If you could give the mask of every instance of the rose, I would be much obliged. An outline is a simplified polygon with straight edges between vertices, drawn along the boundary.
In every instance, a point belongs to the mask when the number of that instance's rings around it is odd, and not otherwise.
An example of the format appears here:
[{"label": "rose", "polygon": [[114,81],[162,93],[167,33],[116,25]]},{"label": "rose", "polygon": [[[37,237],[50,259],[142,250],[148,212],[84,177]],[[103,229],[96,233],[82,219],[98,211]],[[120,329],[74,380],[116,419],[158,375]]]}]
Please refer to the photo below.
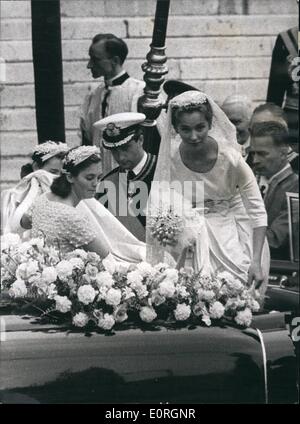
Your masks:
[{"label": "rose", "polygon": [[84,262],[87,258],[88,253],[85,250],[81,249],[75,249],[75,250],[69,253],[67,257],[70,258],[78,257],[82,259]]},{"label": "rose", "polygon": [[249,327],[251,325],[252,319],[252,313],[250,309],[248,308],[244,309],[246,310],[240,311],[239,311],[234,319],[238,325]]},{"label": "rose", "polygon": [[86,305],[87,305],[93,302],[95,298],[97,292],[95,290],[91,285],[84,285],[80,287],[79,288],[77,292],[77,296],[80,302],[81,302]]},{"label": "rose", "polygon": [[194,305],[193,308],[193,314],[196,316],[200,316],[204,314],[208,314],[207,309],[204,302],[200,301]]},{"label": "rose", "polygon": [[99,255],[94,252],[88,252],[87,255],[87,259],[86,257],[87,262],[91,263],[91,264],[96,266],[100,263],[101,259],[100,259]]},{"label": "rose", "polygon": [[122,305],[119,305],[115,310],[113,315],[116,322],[119,323],[124,322],[128,317],[126,307]]},{"label": "rose", "polygon": [[142,321],[149,323],[153,321],[157,316],[157,315],[154,309],[150,307],[146,306],[141,308],[139,315]]},{"label": "rose", "polygon": [[75,315],[74,316],[72,321],[75,326],[80,327],[85,327],[87,324],[89,320],[89,316],[84,313],[80,312]]},{"label": "rose", "polygon": [[191,313],[191,309],[189,305],[183,304],[178,304],[174,312],[175,319],[178,321],[184,321],[188,319]]},{"label": "rose", "polygon": [[86,266],[85,271],[85,273],[89,276],[91,280],[95,280],[98,272],[98,268],[90,263],[89,262]]},{"label": "rose", "polygon": [[103,329],[106,330],[110,330],[115,324],[115,320],[113,316],[107,313],[105,313],[104,316],[99,318],[98,322],[98,326]]},{"label": "rose", "polygon": [[99,273],[97,273],[96,278],[96,283],[99,288],[102,286],[111,287],[113,286],[114,282],[114,281],[111,274],[107,271],[103,271]]},{"label": "rose", "polygon": [[105,300],[108,305],[117,306],[120,304],[121,300],[121,292],[120,290],[111,288],[111,289],[108,290]]},{"label": "rose", "polygon": [[54,299],[56,303],[56,310],[58,310],[60,312],[65,313],[71,310],[72,302],[65,296],[60,296],[58,295],[54,297]]},{"label": "rose", "polygon": [[166,298],[165,297],[160,295],[157,290],[155,290],[152,292],[151,299],[153,305],[158,306],[165,302]]},{"label": "rose", "polygon": [[112,275],[113,273],[117,271],[118,265],[115,259],[114,258],[110,252],[102,261],[102,263],[106,271]]},{"label": "rose", "polygon": [[52,283],[56,281],[58,275],[56,269],[53,267],[47,267],[43,269],[42,274],[42,279],[47,283]]},{"label": "rose", "polygon": [[67,280],[68,278],[72,276],[73,267],[71,263],[70,262],[66,260],[62,260],[57,264],[56,268],[59,279],[63,281]]},{"label": "rose", "polygon": [[224,315],[225,309],[223,305],[220,302],[216,301],[211,305],[209,309],[209,313],[212,319],[219,319]]},{"label": "rose", "polygon": [[160,295],[165,297],[168,298],[172,298],[174,295],[176,290],[174,285],[172,281],[168,280],[164,280],[163,282],[159,284],[158,290]]},{"label": "rose", "polygon": [[27,294],[27,289],[24,281],[20,279],[18,279],[12,284],[8,292],[10,296],[15,298],[20,297],[25,297]]}]

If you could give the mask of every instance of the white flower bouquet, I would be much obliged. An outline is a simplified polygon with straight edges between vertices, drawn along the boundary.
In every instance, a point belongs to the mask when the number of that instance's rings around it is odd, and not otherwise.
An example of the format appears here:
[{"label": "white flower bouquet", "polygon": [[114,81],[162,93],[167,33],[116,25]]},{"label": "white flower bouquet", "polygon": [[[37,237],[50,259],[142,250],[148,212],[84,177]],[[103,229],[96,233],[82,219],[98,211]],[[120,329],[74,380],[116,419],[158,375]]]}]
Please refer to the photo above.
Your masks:
[{"label": "white flower bouquet", "polygon": [[156,239],[162,246],[171,245],[177,245],[178,241],[179,234],[183,231],[183,221],[181,217],[173,212],[171,207],[168,211],[160,211],[157,215],[150,218],[148,223],[151,233],[152,237]]},{"label": "white flower bouquet", "polygon": [[134,266],[127,267],[115,261],[111,254],[102,261],[97,254],[78,249],[64,255],[54,248],[46,245],[43,239],[34,239],[22,243],[18,236],[6,235],[1,237],[1,292],[6,292],[14,300],[21,300],[28,303],[42,312],[42,317],[51,316],[58,320],[66,320],[78,328],[97,327],[104,331],[109,331],[114,327],[128,322],[136,325],[140,322],[146,324],[158,322],[163,325],[178,323],[202,322],[208,326],[227,316],[232,317],[238,325],[247,326],[251,325],[252,313],[259,309],[259,305],[250,291],[245,288],[241,282],[225,271],[213,277],[196,274],[189,270],[183,268],[179,271],[163,263],[153,266],[148,263],[142,262]]}]

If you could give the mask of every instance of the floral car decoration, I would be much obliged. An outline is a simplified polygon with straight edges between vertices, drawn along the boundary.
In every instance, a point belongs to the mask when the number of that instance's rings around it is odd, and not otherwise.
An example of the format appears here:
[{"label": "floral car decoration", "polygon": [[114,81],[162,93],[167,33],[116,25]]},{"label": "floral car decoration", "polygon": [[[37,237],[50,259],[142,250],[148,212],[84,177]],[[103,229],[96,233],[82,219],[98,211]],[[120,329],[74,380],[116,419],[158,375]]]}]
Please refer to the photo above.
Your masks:
[{"label": "floral car decoration", "polygon": [[74,326],[82,328],[92,325],[109,332],[116,324],[132,321],[136,324],[161,322],[166,323],[203,323],[208,326],[219,322],[225,317],[230,317],[239,325],[245,327],[250,326],[253,312],[257,312],[260,306],[255,297],[255,292],[247,288],[237,279],[227,272],[222,272],[212,277],[194,273],[192,269],[183,268],[179,271],[163,263],[153,266],[146,262],[128,266],[118,262],[110,254],[103,260],[97,254],[80,249],[64,254],[52,246],[48,246],[42,237],[22,242],[17,234],[8,234],[1,237],[1,293],[7,293],[13,299],[20,299],[33,305],[37,305],[43,316],[52,314],[62,316]]}]

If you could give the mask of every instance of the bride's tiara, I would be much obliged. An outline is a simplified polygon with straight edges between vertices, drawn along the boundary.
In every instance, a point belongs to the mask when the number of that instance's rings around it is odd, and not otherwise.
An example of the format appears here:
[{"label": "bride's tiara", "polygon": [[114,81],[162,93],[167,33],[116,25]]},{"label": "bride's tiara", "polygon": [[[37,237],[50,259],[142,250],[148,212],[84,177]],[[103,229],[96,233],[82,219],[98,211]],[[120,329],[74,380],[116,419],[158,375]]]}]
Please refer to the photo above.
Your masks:
[{"label": "bride's tiara", "polygon": [[207,97],[204,93],[197,91],[187,91],[173,98],[169,103],[172,108],[184,108],[193,106],[197,106],[205,103],[208,101]]},{"label": "bride's tiara", "polygon": [[94,146],[80,146],[76,148],[69,151],[69,152],[64,159],[64,165],[68,165],[68,164],[72,163],[73,166],[75,166],[89,158],[90,156],[95,155],[99,157],[100,159],[100,150],[98,147]]},{"label": "bride's tiara", "polygon": [[42,163],[53,157],[61,153],[66,153],[69,149],[66,143],[52,141],[50,140],[49,140],[42,143],[35,148],[33,154],[36,154],[41,156]]}]

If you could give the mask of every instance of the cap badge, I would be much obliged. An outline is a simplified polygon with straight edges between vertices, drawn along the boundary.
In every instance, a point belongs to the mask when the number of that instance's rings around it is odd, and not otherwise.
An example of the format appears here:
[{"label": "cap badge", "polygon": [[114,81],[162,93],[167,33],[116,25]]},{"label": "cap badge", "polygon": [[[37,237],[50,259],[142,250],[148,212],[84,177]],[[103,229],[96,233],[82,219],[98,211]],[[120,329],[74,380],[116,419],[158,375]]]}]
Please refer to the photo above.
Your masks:
[{"label": "cap badge", "polygon": [[115,137],[120,135],[121,131],[121,128],[117,126],[113,123],[109,123],[106,128],[106,134],[111,137]]}]

